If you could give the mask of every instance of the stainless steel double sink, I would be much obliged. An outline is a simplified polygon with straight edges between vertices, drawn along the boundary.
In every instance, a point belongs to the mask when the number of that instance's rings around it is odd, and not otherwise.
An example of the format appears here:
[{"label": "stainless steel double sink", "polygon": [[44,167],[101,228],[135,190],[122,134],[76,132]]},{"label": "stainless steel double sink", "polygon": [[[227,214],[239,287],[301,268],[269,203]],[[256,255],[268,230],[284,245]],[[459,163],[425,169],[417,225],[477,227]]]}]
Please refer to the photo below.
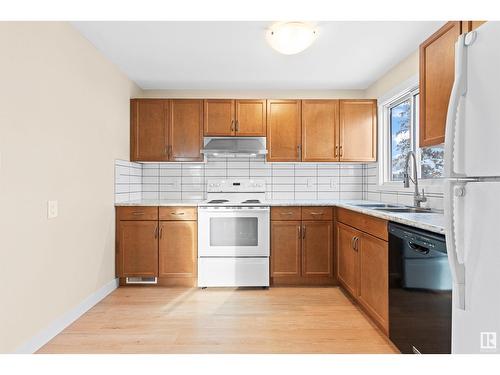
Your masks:
[{"label": "stainless steel double sink", "polygon": [[375,203],[371,204],[367,203],[365,204],[354,204],[354,206],[368,208],[380,211],[396,213],[437,213],[437,211],[427,208],[415,207],[409,206],[391,205],[393,204]]}]

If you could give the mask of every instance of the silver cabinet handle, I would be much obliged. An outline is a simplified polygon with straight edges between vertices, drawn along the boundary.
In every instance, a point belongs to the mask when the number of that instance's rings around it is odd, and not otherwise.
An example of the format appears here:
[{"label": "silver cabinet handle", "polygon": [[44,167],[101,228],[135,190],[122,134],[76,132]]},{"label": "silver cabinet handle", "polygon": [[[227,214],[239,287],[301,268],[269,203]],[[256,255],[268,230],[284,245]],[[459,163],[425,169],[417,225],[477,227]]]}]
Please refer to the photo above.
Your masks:
[{"label": "silver cabinet handle", "polygon": [[311,215],[322,215],[325,213],[323,212],[310,212]]},{"label": "silver cabinet handle", "polygon": [[240,121],[236,120],[235,125],[235,131],[238,132],[239,130],[239,122]]},{"label": "silver cabinet handle", "polygon": [[160,226],[159,233],[159,238],[161,239],[162,238],[163,226]]},{"label": "silver cabinet handle", "polygon": [[357,251],[360,249],[358,247],[359,237],[355,237],[354,240],[354,250]]},{"label": "silver cabinet handle", "polygon": [[171,212],[171,215],[183,215],[186,213],[182,212]]},{"label": "silver cabinet handle", "polygon": [[138,211],[134,211],[133,213],[132,211],[132,215],[137,216],[143,215],[146,213]]},{"label": "silver cabinet handle", "polygon": [[233,131],[237,130],[235,128],[235,120],[231,120],[230,130]]},{"label": "silver cabinet handle", "polygon": [[301,155],[302,147],[301,145],[298,145],[297,148],[298,159],[300,160],[301,159]]},{"label": "silver cabinet handle", "polygon": [[335,155],[333,156],[338,157],[338,151],[339,147],[337,144],[335,147]]},{"label": "silver cabinet handle", "polygon": [[282,212],[279,214],[284,215],[291,215],[294,213],[290,212]]},{"label": "silver cabinet handle", "polygon": [[351,246],[353,250],[356,250],[355,246],[355,242],[356,238],[354,235],[351,240]]},{"label": "silver cabinet handle", "polygon": [[298,235],[299,240],[301,237],[301,227],[300,225],[297,227]]},{"label": "silver cabinet handle", "polygon": [[341,144],[339,147],[340,157],[343,157],[343,147]]},{"label": "silver cabinet handle", "polygon": [[305,239],[306,235],[306,227],[304,224],[302,231],[302,238]]},{"label": "silver cabinet handle", "polygon": [[154,238],[157,239],[158,237],[158,228],[159,230],[158,226],[156,226],[154,232]]}]

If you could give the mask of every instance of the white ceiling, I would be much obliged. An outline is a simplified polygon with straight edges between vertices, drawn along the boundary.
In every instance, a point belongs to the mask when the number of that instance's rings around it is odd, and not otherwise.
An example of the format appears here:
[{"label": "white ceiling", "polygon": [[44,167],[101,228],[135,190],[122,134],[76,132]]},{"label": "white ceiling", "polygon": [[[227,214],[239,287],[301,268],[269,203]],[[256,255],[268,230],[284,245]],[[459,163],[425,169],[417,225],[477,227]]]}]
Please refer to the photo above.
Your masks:
[{"label": "white ceiling", "polygon": [[444,22],[426,21],[395,22],[391,21],[337,21],[316,23],[320,35],[310,48],[298,55],[282,55],[270,48],[265,39],[265,30],[273,23],[269,22],[198,22],[178,21],[152,22],[93,21],[89,22],[73,22],[74,26],[106,56],[143,89],[260,90],[299,89],[305,90],[322,89],[365,89],[391,68],[415,50],[423,40],[441,26]]}]

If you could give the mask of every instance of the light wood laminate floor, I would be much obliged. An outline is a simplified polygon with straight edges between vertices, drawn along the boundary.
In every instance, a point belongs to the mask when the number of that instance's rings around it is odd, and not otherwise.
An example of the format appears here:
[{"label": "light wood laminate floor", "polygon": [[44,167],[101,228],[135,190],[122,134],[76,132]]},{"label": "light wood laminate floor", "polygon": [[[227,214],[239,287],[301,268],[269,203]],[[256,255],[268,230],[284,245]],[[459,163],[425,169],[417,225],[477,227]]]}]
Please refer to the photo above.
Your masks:
[{"label": "light wood laminate floor", "polygon": [[38,351],[41,353],[398,353],[393,345],[343,293],[340,289],[335,287],[323,288],[293,288],[277,287],[266,290],[258,289],[208,289],[149,287],[122,287],[112,293]]}]

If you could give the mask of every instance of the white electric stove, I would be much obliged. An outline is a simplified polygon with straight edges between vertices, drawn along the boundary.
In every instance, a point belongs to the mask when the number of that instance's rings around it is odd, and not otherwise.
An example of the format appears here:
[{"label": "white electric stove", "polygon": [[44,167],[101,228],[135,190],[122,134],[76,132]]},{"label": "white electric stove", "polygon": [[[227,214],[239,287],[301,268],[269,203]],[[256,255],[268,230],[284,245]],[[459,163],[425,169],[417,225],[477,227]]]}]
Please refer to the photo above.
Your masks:
[{"label": "white electric stove", "polygon": [[270,220],[270,208],[263,203],[265,196],[265,181],[261,180],[237,179],[208,180],[207,187],[207,200],[198,206],[198,287],[269,287],[269,266],[270,244],[269,232]]}]

